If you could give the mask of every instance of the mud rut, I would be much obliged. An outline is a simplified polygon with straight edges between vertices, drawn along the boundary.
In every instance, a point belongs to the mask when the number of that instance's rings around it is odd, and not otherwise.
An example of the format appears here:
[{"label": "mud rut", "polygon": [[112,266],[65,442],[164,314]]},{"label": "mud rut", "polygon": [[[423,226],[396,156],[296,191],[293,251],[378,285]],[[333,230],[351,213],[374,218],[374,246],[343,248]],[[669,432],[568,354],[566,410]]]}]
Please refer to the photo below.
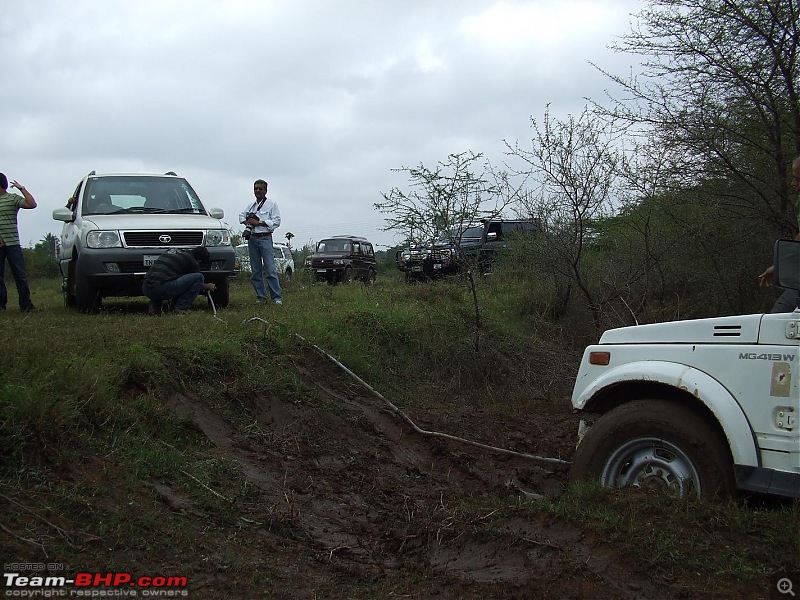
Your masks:
[{"label": "mud rut", "polygon": [[[492,511],[480,515],[462,507],[461,499],[492,491],[513,505],[531,494],[553,493],[563,485],[565,476],[527,460],[486,452],[468,445],[421,436],[370,393],[309,351],[305,365],[298,368],[307,384],[321,391],[326,400],[320,405],[266,396],[259,400],[256,427],[265,443],[254,443],[252,435],[245,436],[192,395],[176,395],[170,400],[174,410],[194,423],[216,447],[216,451],[235,462],[250,484],[258,489],[261,500],[258,506],[236,506],[251,535],[260,535],[284,550],[286,585],[282,597],[308,597],[320,582],[343,576],[368,582],[399,573],[417,573],[436,583],[437,598],[494,597],[523,598],[671,598],[669,591],[638,578],[607,548],[569,524],[551,521],[537,523],[523,517],[499,517]],[[192,505],[162,485],[156,490],[172,509],[192,513]],[[475,526],[487,523],[500,535],[476,534]],[[538,453],[548,456],[546,447]]]}]

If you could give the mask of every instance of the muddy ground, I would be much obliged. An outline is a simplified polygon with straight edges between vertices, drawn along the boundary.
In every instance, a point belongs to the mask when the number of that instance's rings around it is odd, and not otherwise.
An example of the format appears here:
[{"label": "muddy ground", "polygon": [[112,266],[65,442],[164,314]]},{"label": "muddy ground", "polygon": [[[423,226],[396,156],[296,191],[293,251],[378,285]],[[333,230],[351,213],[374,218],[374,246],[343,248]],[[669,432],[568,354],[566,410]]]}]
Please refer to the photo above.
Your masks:
[{"label": "muddy ground", "polygon": [[[519,506],[531,497],[559,495],[566,483],[566,471],[545,463],[417,432],[391,406],[310,349],[308,359],[298,366],[305,388],[294,397],[221,398],[216,406],[191,393],[174,393],[169,404],[208,440],[207,459],[223,458],[244,476],[246,493],[199,481],[182,486],[168,480],[143,481],[139,498],[116,497],[108,458],[100,456],[62,475],[98,486],[97,503],[122,512],[146,505],[156,512],[151,527],[134,542],[106,534],[74,543],[80,568],[90,567],[81,543],[97,557],[108,551],[107,567],[151,575],[156,573],[187,576],[189,597],[197,599],[314,598],[514,598],[581,599],[762,598],[767,591],[734,583],[706,591],[689,575],[664,584],[636,562],[621,557],[611,545],[573,525]],[[578,421],[566,408],[552,415],[518,414],[502,419],[473,408],[447,414],[410,410],[408,416],[420,427],[531,455],[570,460]],[[72,518],[49,516],[46,521],[65,530],[93,531],[90,525],[80,521],[78,508]],[[209,510],[208,497],[225,515]],[[31,504],[34,498],[13,500]]]},{"label": "muddy ground", "polygon": [[[311,353],[300,369],[306,384],[329,402],[323,406],[300,399],[264,397],[258,400],[256,417],[267,445],[245,439],[210,408],[188,395],[173,397],[175,411],[189,416],[221,453],[235,461],[257,492],[258,501],[234,506],[241,527],[237,535],[259,539],[236,556],[221,559],[238,561],[241,575],[251,568],[269,572],[269,580],[241,588],[243,576],[233,588],[225,574],[193,573],[193,587],[201,597],[256,598],[606,598],[759,598],[759,590],[731,588],[701,592],[703,587],[676,580],[672,586],[652,582],[646,573],[620,558],[611,546],[571,525],[545,516],[532,520],[528,511],[515,512],[512,507],[536,495],[558,495],[568,481],[565,469],[542,462],[418,432],[384,400],[332,365]],[[555,415],[518,415],[503,421],[475,409],[447,415],[419,411],[405,415],[419,427],[530,455],[570,460],[574,445],[578,419],[567,410]],[[166,487],[158,492],[177,511],[192,511],[192,501],[173,496]],[[502,499],[502,511],[468,502],[490,493]]]}]

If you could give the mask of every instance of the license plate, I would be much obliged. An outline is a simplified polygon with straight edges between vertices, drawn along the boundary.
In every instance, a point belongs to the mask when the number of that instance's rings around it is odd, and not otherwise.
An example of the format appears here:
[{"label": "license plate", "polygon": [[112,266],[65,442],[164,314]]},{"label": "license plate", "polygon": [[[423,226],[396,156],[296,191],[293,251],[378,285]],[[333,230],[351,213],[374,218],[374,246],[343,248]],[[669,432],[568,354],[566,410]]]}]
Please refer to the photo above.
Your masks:
[{"label": "license plate", "polygon": [[316,272],[319,273],[326,273],[327,271],[328,270],[323,268],[321,269],[316,269]]},{"label": "license plate", "polygon": [[420,266],[412,266],[412,272],[422,272],[423,268]]},{"label": "license plate", "polygon": [[157,259],[158,259],[160,255],[144,255],[143,260],[144,267],[145,266],[152,266]]}]

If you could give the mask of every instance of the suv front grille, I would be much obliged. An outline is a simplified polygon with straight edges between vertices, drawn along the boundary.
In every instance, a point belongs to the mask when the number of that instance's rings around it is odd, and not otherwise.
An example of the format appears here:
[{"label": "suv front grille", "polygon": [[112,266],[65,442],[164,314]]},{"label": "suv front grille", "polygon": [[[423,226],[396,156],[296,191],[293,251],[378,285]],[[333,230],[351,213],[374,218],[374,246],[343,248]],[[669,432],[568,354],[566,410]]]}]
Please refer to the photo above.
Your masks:
[{"label": "suv front grille", "polygon": [[[202,246],[204,231],[131,231],[122,233],[127,247],[173,247],[196,246]],[[165,238],[169,238],[168,242]]]},{"label": "suv front grille", "polygon": [[333,259],[315,259],[312,266],[315,268],[330,268],[337,267],[343,265],[334,265]]}]

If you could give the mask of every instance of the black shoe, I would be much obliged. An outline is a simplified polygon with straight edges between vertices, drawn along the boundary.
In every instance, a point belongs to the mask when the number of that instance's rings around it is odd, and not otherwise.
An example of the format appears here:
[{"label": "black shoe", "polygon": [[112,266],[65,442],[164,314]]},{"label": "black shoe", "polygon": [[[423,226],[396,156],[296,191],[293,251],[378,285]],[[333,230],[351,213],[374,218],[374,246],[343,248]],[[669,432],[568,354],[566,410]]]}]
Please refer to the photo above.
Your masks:
[{"label": "black shoe", "polygon": [[24,308],[21,308],[21,311],[24,312],[33,312],[38,310],[34,305],[30,304],[30,305]]}]

